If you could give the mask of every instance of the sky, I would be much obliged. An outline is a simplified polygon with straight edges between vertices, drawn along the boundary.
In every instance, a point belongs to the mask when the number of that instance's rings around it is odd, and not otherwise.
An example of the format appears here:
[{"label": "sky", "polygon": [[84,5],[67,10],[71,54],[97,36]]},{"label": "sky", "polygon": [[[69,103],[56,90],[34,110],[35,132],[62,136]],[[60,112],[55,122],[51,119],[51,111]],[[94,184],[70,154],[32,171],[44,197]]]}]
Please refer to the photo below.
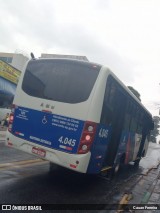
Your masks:
[{"label": "sky", "polygon": [[11,52],[22,51],[29,56],[32,51],[36,57],[40,57],[41,53],[81,55],[86,56],[90,61],[102,64],[108,66],[120,79],[125,85],[134,87],[141,95],[142,102],[149,111],[154,115],[158,115],[160,106],[160,11],[160,0],[0,0],[0,52]]}]

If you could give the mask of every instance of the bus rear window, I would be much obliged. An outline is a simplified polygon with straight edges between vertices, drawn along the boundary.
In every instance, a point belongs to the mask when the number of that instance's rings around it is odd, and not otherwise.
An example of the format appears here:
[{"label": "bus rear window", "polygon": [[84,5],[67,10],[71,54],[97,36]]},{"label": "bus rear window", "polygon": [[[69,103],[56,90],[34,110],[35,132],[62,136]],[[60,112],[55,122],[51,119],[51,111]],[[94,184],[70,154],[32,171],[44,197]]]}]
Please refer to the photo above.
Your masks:
[{"label": "bus rear window", "polygon": [[38,60],[30,61],[27,66],[23,81],[22,86],[23,91],[29,95],[35,97],[45,99],[61,102],[70,103],[79,103],[87,100],[91,92],[98,75],[99,71],[101,67],[98,65],[94,65],[90,63],[82,62],[78,61],[54,59],[44,59]]}]

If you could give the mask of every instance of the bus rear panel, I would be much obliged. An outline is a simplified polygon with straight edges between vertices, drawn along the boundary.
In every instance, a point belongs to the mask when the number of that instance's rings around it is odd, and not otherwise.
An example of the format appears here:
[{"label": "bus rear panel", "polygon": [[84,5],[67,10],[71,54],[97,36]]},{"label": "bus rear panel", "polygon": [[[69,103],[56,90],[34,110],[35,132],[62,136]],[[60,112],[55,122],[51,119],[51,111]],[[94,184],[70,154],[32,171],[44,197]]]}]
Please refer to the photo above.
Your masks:
[{"label": "bus rear panel", "polygon": [[30,60],[27,66],[26,70],[19,83],[15,97],[9,124],[7,145],[11,146],[24,151],[41,157],[59,165],[81,172],[86,173],[90,159],[90,150],[94,140],[97,127],[97,122],[87,120],[87,112],[89,109],[95,84],[101,67],[99,65],[73,60],[44,59],[42,60]]}]

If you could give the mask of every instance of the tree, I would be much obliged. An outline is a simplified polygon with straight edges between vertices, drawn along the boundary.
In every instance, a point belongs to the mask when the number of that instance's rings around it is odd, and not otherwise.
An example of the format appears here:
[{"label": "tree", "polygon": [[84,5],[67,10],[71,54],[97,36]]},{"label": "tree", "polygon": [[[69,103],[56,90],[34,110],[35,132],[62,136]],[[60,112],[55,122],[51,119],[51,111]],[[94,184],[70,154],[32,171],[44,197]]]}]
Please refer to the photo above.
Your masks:
[{"label": "tree", "polygon": [[141,101],[140,97],[140,93],[131,86],[128,86],[128,87],[133,94]]},{"label": "tree", "polygon": [[159,134],[159,132],[158,128],[160,127],[159,122],[160,124],[160,117],[158,116],[153,116],[154,125],[154,129],[151,131],[150,140],[151,142],[156,143],[156,138]]}]

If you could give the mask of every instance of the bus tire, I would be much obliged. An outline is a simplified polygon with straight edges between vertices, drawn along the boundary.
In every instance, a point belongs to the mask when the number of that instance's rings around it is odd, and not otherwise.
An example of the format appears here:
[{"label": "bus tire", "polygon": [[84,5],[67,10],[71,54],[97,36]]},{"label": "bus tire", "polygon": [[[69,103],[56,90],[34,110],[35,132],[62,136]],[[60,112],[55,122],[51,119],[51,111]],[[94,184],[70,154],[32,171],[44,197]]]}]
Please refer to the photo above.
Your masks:
[{"label": "bus tire", "polygon": [[141,159],[138,159],[134,161],[134,166],[137,167],[138,167]]}]

